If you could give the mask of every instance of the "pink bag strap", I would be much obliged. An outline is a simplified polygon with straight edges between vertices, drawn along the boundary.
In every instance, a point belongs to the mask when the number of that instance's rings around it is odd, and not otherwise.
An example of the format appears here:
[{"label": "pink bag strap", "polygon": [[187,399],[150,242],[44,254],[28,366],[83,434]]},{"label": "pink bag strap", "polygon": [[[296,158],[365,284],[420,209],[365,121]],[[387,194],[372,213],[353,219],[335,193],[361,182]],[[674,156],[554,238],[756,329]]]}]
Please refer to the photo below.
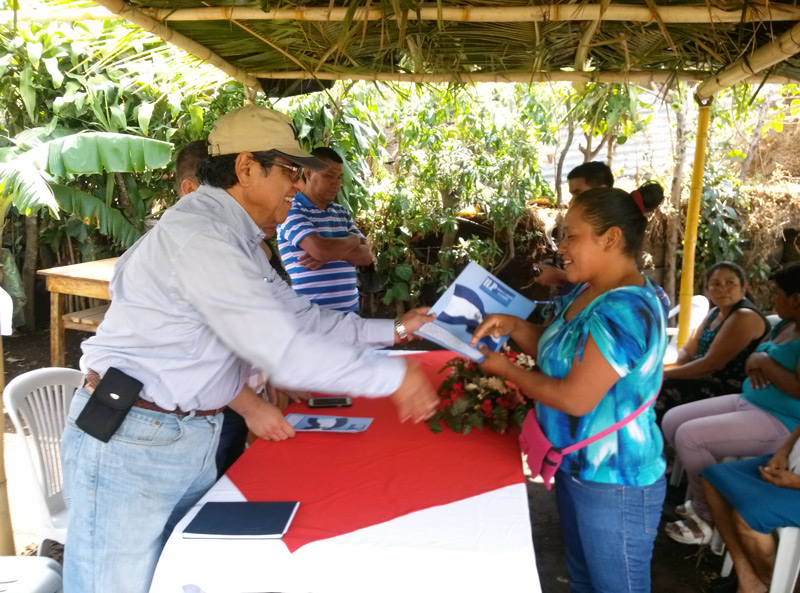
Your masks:
[{"label": "pink bag strap", "polygon": [[593,443],[618,430],[636,418],[653,404],[661,391],[660,387],[655,395],[639,408],[621,420],[612,425],[606,429],[594,435],[562,449],[561,453],[565,456],[581,448]]}]

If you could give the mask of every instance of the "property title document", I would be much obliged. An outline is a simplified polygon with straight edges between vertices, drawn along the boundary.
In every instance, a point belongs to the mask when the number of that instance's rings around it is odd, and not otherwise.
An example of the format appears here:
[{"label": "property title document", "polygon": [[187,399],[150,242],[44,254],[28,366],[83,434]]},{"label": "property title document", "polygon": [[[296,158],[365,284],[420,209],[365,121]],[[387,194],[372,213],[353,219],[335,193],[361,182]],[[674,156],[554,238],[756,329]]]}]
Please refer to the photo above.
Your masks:
[{"label": "property title document", "polygon": [[354,433],[366,431],[373,419],[371,418],[348,417],[312,414],[308,414],[290,413],[285,416],[286,421],[297,431],[310,432],[327,432]]},{"label": "property title document", "polygon": [[[430,310],[437,315],[434,321],[423,325],[414,333],[478,362],[482,361],[485,357],[477,348],[468,345],[475,330],[487,315],[498,313],[513,315],[525,319],[532,313],[537,303],[526,298],[505,284],[478,264],[470,262]],[[497,339],[486,335],[479,342],[495,352],[507,341],[508,335]]]}]

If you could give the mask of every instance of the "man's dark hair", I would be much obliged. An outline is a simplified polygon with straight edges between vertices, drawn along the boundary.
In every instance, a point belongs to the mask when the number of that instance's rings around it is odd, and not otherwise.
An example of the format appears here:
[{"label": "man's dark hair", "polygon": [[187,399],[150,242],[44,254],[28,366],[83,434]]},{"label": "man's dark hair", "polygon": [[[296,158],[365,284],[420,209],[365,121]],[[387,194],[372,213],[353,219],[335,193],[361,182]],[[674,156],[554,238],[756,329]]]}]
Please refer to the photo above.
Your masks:
[{"label": "man's dark hair", "polygon": [[603,187],[614,187],[614,177],[609,167],[604,163],[600,161],[592,161],[578,166],[571,170],[567,176],[568,180],[580,178],[584,179],[587,185],[592,188]]},{"label": "man's dark hair", "polygon": [[[235,169],[235,162],[238,154],[227,154],[207,158],[197,166],[198,181],[203,184],[224,189],[232,187],[238,183],[238,179]],[[258,151],[252,153],[255,160],[260,163],[265,175],[269,174],[271,167],[271,162],[282,154],[278,151],[270,150],[268,151]]]},{"label": "man's dark hair", "polygon": [[204,140],[191,142],[185,145],[177,152],[175,168],[176,183],[179,193],[181,184],[186,178],[197,178],[197,166],[208,158],[208,143]]},{"label": "man's dark hair", "polygon": [[343,164],[343,160],[341,156],[332,148],[324,146],[314,148],[311,152],[311,155],[317,158],[322,159],[328,160],[339,164]]},{"label": "man's dark hair", "polygon": [[800,293],[800,264],[793,264],[782,268],[774,273],[772,277],[778,287],[779,287],[788,295],[796,294]]}]

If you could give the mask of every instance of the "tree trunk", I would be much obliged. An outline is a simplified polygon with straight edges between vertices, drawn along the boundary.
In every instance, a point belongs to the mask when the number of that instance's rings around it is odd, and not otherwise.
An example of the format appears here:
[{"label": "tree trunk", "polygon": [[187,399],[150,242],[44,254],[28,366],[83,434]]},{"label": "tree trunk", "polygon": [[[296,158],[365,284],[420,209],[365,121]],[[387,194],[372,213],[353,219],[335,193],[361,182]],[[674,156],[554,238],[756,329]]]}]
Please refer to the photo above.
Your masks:
[{"label": "tree trunk", "polygon": [[675,89],[672,93],[671,99],[676,115],[674,166],[670,197],[670,207],[666,227],[665,265],[663,287],[673,304],[676,303],[677,269],[677,253],[679,241],[679,230],[681,219],[681,199],[686,153],[688,144],[686,122],[686,95],[684,87],[678,82]]},{"label": "tree trunk", "polygon": [[616,148],[616,135],[610,135],[607,142],[606,165],[610,168],[612,168],[613,159]]},{"label": "tree trunk", "polygon": [[603,144],[609,140],[609,135],[607,134],[603,136],[597,147],[593,149],[591,146],[593,137],[590,132],[584,134],[587,143],[586,147],[579,146],[579,149],[584,156],[584,163],[586,163],[594,160],[603,147]]},{"label": "tree trunk", "polygon": [[756,152],[763,127],[769,110],[774,103],[774,99],[770,97],[764,97],[759,114],[757,122],[753,130],[745,158],[743,162],[740,174],[740,181],[744,183]]},{"label": "tree trunk", "polygon": [[[451,260],[445,257],[445,253],[455,245],[457,234],[457,227],[450,231],[443,232],[439,255],[439,260],[444,268],[451,268]],[[442,191],[442,200],[443,210],[445,214],[450,213],[458,208],[460,200],[457,191],[452,191],[446,192]]]},{"label": "tree trunk", "polygon": [[517,219],[513,224],[506,229],[507,241],[507,247],[505,255],[501,261],[493,270],[494,275],[498,274],[514,260],[515,256],[515,240],[514,242],[515,231],[519,223],[520,219]]},{"label": "tree trunk", "polygon": [[122,173],[117,172],[113,173],[118,192],[120,208],[124,215],[132,225],[140,231],[143,231],[143,221],[138,219],[135,215],[127,188],[125,185],[123,175]]},{"label": "tree trunk", "polygon": [[571,102],[568,100],[566,104],[567,114],[568,133],[566,143],[561,151],[557,162],[555,174],[556,194],[556,207],[560,208],[562,201],[562,182],[563,166],[574,136],[575,123],[574,118],[571,114]]},{"label": "tree trunk", "polygon": [[34,291],[39,248],[39,232],[38,215],[33,214],[25,218],[25,254],[23,263],[22,278],[23,286],[25,297],[24,313],[25,325],[26,330],[31,331],[35,330],[35,314]]}]

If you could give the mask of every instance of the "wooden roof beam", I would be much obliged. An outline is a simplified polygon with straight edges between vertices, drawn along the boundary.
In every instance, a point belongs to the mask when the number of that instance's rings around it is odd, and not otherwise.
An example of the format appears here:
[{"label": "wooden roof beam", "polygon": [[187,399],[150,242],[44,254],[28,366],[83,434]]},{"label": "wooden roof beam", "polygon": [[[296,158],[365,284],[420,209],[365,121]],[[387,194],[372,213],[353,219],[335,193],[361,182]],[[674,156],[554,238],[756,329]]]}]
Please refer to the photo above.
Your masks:
[{"label": "wooden roof beam", "polygon": [[[676,79],[693,82],[700,82],[708,78],[708,73],[700,71],[682,71],[676,72],[660,70],[626,72],[598,71],[579,72],[575,71],[482,73],[463,72],[454,74],[444,73],[413,73],[391,72],[372,73],[356,72],[319,72],[310,73],[306,71],[262,72],[253,73],[257,78],[279,80],[311,79],[322,80],[351,80],[379,82],[449,83],[460,80],[465,83],[500,82],[527,83],[556,82],[565,82],[642,83],[665,83]],[[772,75],[767,78],[766,84],[797,84],[796,80],[788,77]],[[750,76],[741,81],[753,84],[758,84],[764,81],[763,77]]]},{"label": "wooden roof beam", "polygon": [[[551,4],[538,6],[456,7],[441,7],[442,21],[471,22],[524,22],[601,20],[601,8],[599,4]],[[141,12],[157,20],[174,21],[243,20],[286,20],[335,22],[345,20],[348,9],[320,7],[289,9],[277,9],[266,12],[253,7],[204,7],[187,9],[141,9]],[[742,10],[728,10],[704,5],[670,6],[658,6],[658,13],[664,23],[730,23],[776,21],[800,21],[800,7],[773,3],[751,4],[742,19]],[[102,9],[60,9],[54,7],[44,10],[38,9],[17,11],[17,22],[35,21],[40,22],[114,19],[118,17]],[[653,14],[647,6],[610,5],[602,15],[602,20],[656,23]],[[419,17],[416,11],[407,11],[407,20],[437,21],[440,17],[439,8],[433,6],[420,8]],[[384,17],[380,8],[359,9],[354,12],[354,20],[378,21]],[[13,22],[13,11],[0,11],[0,22]]]},{"label": "wooden roof beam", "polygon": [[711,98],[719,91],[747,79],[758,78],[758,73],[800,52],[800,22],[791,29],[783,33],[770,43],[755,50],[751,53],[727,66],[701,83],[694,94],[698,100],[706,100]]}]

